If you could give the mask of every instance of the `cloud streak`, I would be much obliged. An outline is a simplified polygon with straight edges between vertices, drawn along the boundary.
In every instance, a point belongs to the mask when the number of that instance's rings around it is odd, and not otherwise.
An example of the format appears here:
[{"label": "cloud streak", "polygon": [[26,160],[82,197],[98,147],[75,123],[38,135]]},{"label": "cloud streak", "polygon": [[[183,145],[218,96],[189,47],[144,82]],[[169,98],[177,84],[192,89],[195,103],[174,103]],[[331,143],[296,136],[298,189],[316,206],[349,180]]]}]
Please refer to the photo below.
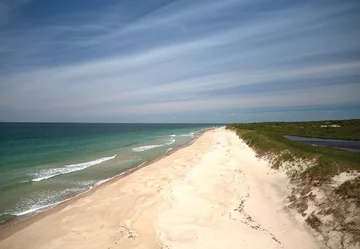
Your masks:
[{"label": "cloud streak", "polygon": [[[46,25],[34,24],[25,30],[20,24],[0,30],[0,55],[4,63],[0,70],[0,120],[7,121],[31,120],[48,121],[105,121],[119,122],[146,121],[146,115],[159,115],[158,122],[167,121],[176,113],[176,121],[183,122],[193,121],[192,114],[202,112],[197,122],[212,122],[214,117],[231,119],[245,117],[240,112],[245,108],[271,108],[319,105],[333,107],[339,105],[359,104],[358,95],[360,88],[360,44],[360,34],[353,24],[360,21],[359,6],[355,1],[345,3],[321,1],[314,3],[291,3],[280,1],[250,1],[231,0],[227,1],[176,1],[156,6],[148,3],[141,8],[135,4],[107,5],[96,12],[74,7],[75,11],[71,16],[65,12],[58,13],[57,18],[51,17]],[[360,115],[359,111],[351,110],[351,115],[355,117]],[[80,18],[76,19],[74,14],[79,14]]]}]

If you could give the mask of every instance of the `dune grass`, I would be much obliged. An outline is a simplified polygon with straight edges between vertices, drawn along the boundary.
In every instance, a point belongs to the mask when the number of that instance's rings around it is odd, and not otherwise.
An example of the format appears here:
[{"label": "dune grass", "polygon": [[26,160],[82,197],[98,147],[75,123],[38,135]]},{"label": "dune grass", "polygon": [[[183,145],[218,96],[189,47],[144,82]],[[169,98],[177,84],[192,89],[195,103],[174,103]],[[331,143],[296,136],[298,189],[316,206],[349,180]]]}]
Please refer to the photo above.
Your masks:
[{"label": "dune grass", "polygon": [[341,172],[348,170],[360,170],[360,153],[354,153],[338,149],[325,146],[313,146],[306,143],[290,140],[284,137],[284,135],[291,135],[307,137],[327,138],[353,140],[360,140],[360,120],[342,120],[340,121],[327,121],[305,122],[278,122],[256,123],[232,124],[228,125],[227,128],[233,130],[251,147],[255,149],[260,156],[266,154],[272,153],[278,155],[277,163],[273,165],[276,168],[282,162],[293,161],[297,158],[314,160],[314,165],[303,172],[300,177],[306,177],[315,180],[325,180]]},{"label": "dune grass", "polygon": [[354,119],[352,120],[335,120],[323,121],[301,122],[274,122],[252,123],[248,123],[236,124],[236,127],[247,130],[257,130],[266,131],[279,133],[283,135],[290,135],[307,137],[328,138],[336,139],[355,140],[360,140],[360,119]]},{"label": "dune grass", "polygon": [[[292,193],[288,199],[291,203],[289,207],[296,209],[301,215],[305,216],[310,204],[317,205],[319,212],[313,212],[304,220],[313,228],[329,239],[329,231],[336,231],[340,228],[343,235],[350,236],[352,243],[360,243],[359,229],[358,222],[347,222],[357,217],[360,206],[360,176],[344,182],[339,186],[332,185],[331,177],[346,171],[355,171],[360,172],[360,154],[325,146],[316,146],[306,143],[287,139],[284,135],[352,140],[360,140],[360,120],[345,120],[343,121],[299,122],[288,123],[284,122],[262,123],[234,124],[228,125],[227,129],[233,130],[251,147],[255,150],[260,157],[270,155],[272,167],[277,168],[283,166],[293,183]],[[313,187],[326,190],[326,198],[320,200],[312,199],[316,196],[312,194]],[[333,220],[328,221],[322,218],[332,214]],[[302,169],[298,170],[297,166],[309,163]],[[348,209],[354,204],[357,209]],[[294,164],[285,162],[295,162]],[[332,190],[329,186],[334,186]]]}]

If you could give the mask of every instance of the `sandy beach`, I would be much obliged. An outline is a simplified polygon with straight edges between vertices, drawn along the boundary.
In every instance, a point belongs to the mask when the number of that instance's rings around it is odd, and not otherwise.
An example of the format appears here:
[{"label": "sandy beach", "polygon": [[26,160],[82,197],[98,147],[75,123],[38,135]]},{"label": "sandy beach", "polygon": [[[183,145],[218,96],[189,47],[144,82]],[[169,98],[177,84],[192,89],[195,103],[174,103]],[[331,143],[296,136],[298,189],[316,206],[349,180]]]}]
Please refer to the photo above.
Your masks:
[{"label": "sandy beach", "polygon": [[296,219],[285,207],[289,184],[285,174],[272,170],[265,161],[258,159],[253,151],[232,132],[220,128],[206,132],[192,144],[126,176],[99,187],[94,191],[39,219],[0,241],[0,249],[30,249],[111,248],[177,248],[181,249],[206,248],[289,248],[293,249],[302,248],[323,248],[302,221]]}]

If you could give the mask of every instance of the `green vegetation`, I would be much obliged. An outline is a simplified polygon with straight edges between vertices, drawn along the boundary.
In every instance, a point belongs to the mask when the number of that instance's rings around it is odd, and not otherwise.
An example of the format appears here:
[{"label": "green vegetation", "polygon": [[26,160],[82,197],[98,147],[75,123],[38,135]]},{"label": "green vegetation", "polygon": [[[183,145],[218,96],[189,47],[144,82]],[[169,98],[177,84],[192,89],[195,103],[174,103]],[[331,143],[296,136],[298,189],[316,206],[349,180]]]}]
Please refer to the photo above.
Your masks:
[{"label": "green vegetation", "polygon": [[[351,180],[344,183],[336,190],[337,193],[343,196],[345,196],[349,198],[355,198],[359,196],[360,196],[360,180],[359,178],[357,179]],[[359,200],[360,202],[360,199]]]},{"label": "green vegetation", "polygon": [[[244,141],[248,145],[255,150],[260,157],[267,156],[273,168],[280,168],[287,173],[292,181],[292,192],[288,198],[290,202],[289,206],[305,217],[305,221],[314,229],[324,236],[326,242],[329,237],[329,231],[341,231],[343,237],[348,236],[354,244],[360,243],[359,228],[356,218],[360,207],[360,176],[347,180],[339,186],[333,184],[332,177],[346,171],[352,174],[356,171],[360,173],[360,153],[354,153],[339,149],[323,146],[314,146],[304,142],[288,140],[284,135],[352,140],[360,140],[360,120],[345,120],[343,121],[297,122],[248,123],[244,124],[231,124],[226,127],[236,132]],[[324,193],[326,197],[317,198],[315,189]],[[317,207],[306,217],[310,207]],[[333,219],[329,220],[323,218],[328,215],[332,215]]]},{"label": "green vegetation", "polygon": [[306,137],[329,138],[335,139],[356,140],[360,140],[360,118],[355,120],[344,120],[324,121],[302,122],[269,122],[259,123],[237,124],[236,127],[247,130],[257,130],[275,132],[280,133],[283,135],[290,135]]},{"label": "green vegetation", "polygon": [[302,142],[292,141],[284,137],[284,135],[294,135],[308,137],[347,139],[360,140],[360,120],[345,120],[341,121],[292,122],[244,123],[246,124],[230,124],[226,128],[233,130],[251,147],[255,149],[260,156],[268,154],[278,155],[276,161],[273,165],[277,169],[282,162],[292,162],[297,159],[314,160],[313,166],[307,169],[299,175],[293,177],[307,178],[311,180],[325,180],[341,172],[348,170],[360,170],[360,153],[353,153],[342,150],[324,146],[314,146]]}]

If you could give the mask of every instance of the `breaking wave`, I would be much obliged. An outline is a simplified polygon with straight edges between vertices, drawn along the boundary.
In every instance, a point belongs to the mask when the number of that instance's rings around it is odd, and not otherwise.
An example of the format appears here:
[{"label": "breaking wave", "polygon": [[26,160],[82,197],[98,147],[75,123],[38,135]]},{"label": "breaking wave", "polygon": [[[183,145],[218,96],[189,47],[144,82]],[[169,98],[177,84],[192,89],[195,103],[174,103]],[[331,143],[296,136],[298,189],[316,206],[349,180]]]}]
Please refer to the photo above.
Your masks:
[{"label": "breaking wave", "polygon": [[102,158],[87,162],[75,164],[67,165],[65,167],[59,168],[44,169],[39,172],[35,174],[34,174],[36,178],[32,179],[33,182],[36,182],[51,178],[60,175],[71,173],[77,171],[83,170],[89,167],[115,158],[116,156],[115,154],[114,156]]}]

